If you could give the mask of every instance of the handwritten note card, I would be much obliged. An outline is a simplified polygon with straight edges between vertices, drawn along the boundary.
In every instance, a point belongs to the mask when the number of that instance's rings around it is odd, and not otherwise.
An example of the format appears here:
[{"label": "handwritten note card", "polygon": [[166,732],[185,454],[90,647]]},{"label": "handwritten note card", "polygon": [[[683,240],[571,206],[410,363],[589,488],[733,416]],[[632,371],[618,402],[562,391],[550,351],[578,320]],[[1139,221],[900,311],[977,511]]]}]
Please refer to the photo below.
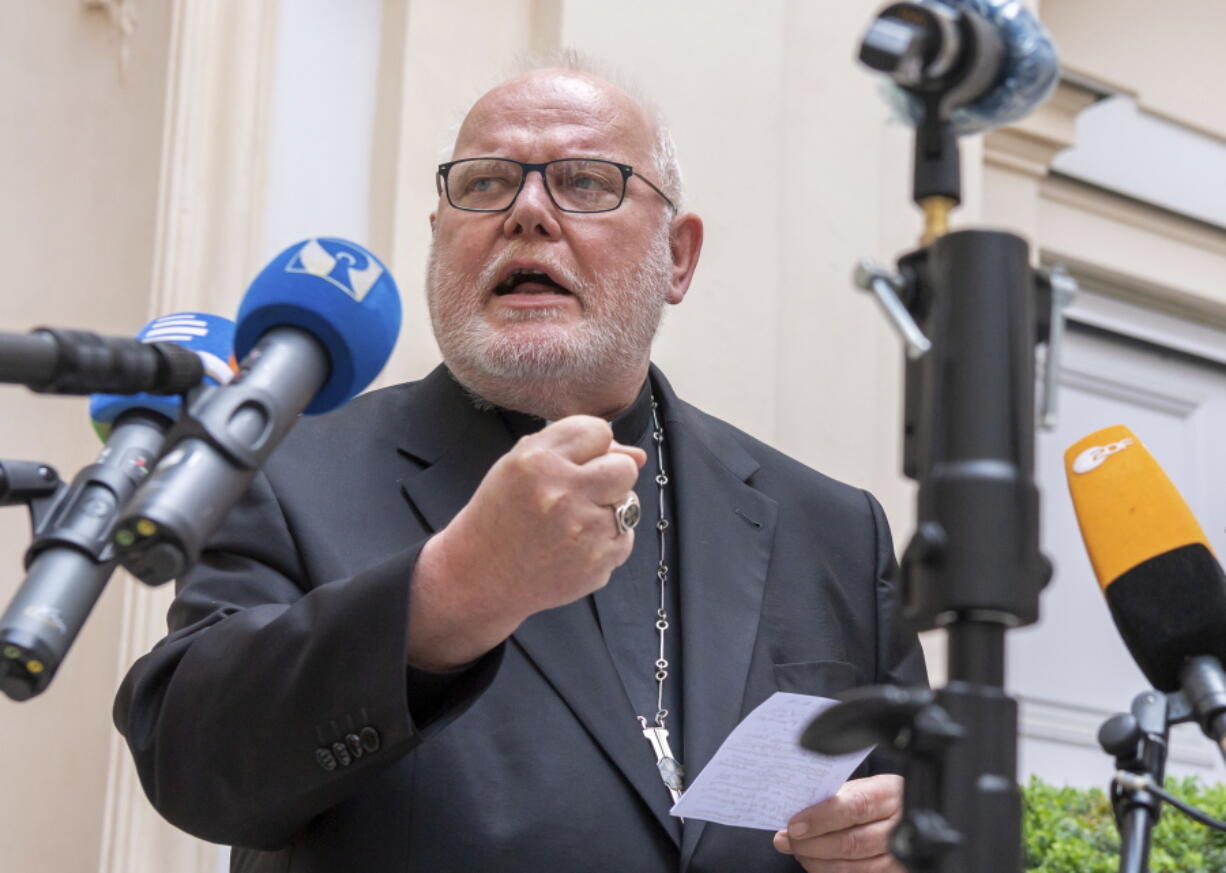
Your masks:
[{"label": "handwritten note card", "polygon": [[836,703],[833,699],[778,691],[756,708],[735,728],[670,812],[676,816],[738,826],[774,830],[783,829],[794,814],[833,795],[871,750],[867,749],[841,756],[825,756],[802,748],[798,740],[813,717]]}]

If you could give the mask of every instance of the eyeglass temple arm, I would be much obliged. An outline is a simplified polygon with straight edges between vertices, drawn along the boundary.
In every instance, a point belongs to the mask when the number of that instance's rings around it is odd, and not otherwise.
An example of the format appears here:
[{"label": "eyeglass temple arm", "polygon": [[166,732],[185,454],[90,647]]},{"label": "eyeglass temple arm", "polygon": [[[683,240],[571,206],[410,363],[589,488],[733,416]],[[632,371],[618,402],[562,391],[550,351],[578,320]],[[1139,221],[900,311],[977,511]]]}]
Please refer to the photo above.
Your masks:
[{"label": "eyeglass temple arm", "polygon": [[676,214],[679,210],[673,202],[659,187],[644,176],[632,170],[630,174],[639,178],[661,197]]}]

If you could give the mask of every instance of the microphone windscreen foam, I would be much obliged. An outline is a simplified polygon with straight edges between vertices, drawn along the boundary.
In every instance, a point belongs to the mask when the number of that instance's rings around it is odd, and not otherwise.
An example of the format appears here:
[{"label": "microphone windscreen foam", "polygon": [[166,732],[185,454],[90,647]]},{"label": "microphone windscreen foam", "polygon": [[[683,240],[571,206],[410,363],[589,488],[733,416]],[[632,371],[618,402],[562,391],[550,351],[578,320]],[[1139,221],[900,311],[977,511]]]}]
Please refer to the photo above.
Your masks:
[{"label": "microphone windscreen foam", "polygon": [[325,347],[330,360],[330,372],[327,381],[304,411],[308,414],[321,414],[342,405],[365,388],[385,366],[395,344],[401,324],[401,305],[398,290],[390,272],[374,255],[362,247],[344,240],[324,237],[302,241],[284,250],[255,277],[240,306],[235,341],[235,354],[241,362],[267,331],[280,327],[294,327],[309,333]]},{"label": "microphone windscreen foam", "polygon": [[[137,339],[147,343],[171,342],[194,351],[201,358],[205,374],[204,385],[226,384],[232,378],[236,369],[233,356],[235,323],[221,316],[198,313],[176,313],[154,319],[137,333]],[[109,439],[114,421],[126,411],[140,410],[158,413],[173,421],[178,417],[181,406],[181,397],[173,395],[140,394],[91,394],[89,405],[90,418],[95,431],[104,443]]]},{"label": "microphone windscreen foam", "polygon": [[1105,590],[1114,580],[1133,567],[1168,550],[1193,543],[1209,546],[1204,532],[1179,492],[1146,448],[1127,427],[1117,425],[1092,433],[1071,446],[1064,455],[1068,485],[1084,542],[1100,586]]},{"label": "microphone windscreen foam", "polygon": [[[983,16],[1000,34],[1005,53],[1002,69],[993,87],[972,103],[953,109],[950,120],[958,136],[973,134],[1020,119],[1042,103],[1055,87],[1059,79],[1060,67],[1055,46],[1047,30],[1021,0],[942,0],[947,6],[966,9]],[[923,116],[923,105],[917,97],[890,82],[886,91],[887,102],[911,125],[918,125]]]},{"label": "microphone windscreen foam", "polygon": [[982,15],[1000,30],[1006,52],[1006,59],[996,86],[976,101],[953,112],[952,121],[960,135],[975,133],[1020,119],[1040,104],[1057,85],[1060,69],[1055,47],[1048,32],[1021,0],[948,0],[952,5],[966,7]]},{"label": "microphone windscreen foam", "polygon": [[1204,654],[1226,655],[1226,579],[1197,520],[1169,478],[1141,442],[1124,426],[1115,426],[1093,433],[1073,445],[1064,453],[1068,485],[1089,558],[1121,636],[1141,670],[1155,687],[1168,692],[1179,688],[1179,671],[1187,657]]},{"label": "microphone windscreen foam", "polygon": [[1154,557],[1127,571],[1115,580],[1106,591],[1107,602],[1114,621],[1133,658],[1154,687],[1167,692],[1177,691],[1181,684],[1181,670],[1187,658],[1199,655],[1215,655],[1226,663],[1226,575],[1210,550],[1200,542],[1175,548]]}]

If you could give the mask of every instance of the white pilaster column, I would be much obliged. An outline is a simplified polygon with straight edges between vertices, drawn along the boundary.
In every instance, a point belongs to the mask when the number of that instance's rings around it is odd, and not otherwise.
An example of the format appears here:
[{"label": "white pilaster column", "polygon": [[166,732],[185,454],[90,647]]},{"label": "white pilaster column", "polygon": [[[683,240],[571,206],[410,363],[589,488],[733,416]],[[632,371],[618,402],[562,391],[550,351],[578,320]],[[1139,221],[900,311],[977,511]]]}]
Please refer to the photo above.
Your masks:
[{"label": "white pilaster column", "polygon": [[[274,60],[278,0],[174,0],[160,176],[156,239],[148,315],[197,310],[229,315],[236,311],[238,299],[258,266],[269,110]],[[185,835],[162,820],[147,801],[122,738],[116,732],[110,746],[105,814],[99,873],[217,873],[224,861],[224,850]],[[131,663],[165,634],[165,614],[173,593],[170,586],[151,590],[121,571],[124,603],[116,670],[116,686]]]}]

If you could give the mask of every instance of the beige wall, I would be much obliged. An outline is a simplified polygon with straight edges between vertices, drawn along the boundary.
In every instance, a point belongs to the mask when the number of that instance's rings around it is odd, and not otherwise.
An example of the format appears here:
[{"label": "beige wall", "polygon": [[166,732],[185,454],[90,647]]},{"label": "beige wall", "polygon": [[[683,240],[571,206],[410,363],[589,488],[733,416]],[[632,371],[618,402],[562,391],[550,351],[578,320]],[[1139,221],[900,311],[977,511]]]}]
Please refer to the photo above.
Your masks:
[{"label": "beige wall", "polygon": [[[103,10],[86,10],[77,2],[28,3],[8,1],[0,38],[0,165],[5,168],[4,204],[0,211],[0,239],[6,268],[0,300],[0,330],[23,332],[39,324],[87,328],[106,333],[129,334],[148,318],[170,15],[162,0],[128,2],[138,25],[128,40]],[[106,593],[48,692],[21,705],[0,697],[0,748],[4,749],[4,791],[0,792],[0,866],[8,873],[82,873],[96,869],[101,834],[119,618],[119,585],[115,582]],[[46,460],[69,478],[101,449],[88,424],[85,398],[41,398],[13,385],[0,387],[1,457]],[[0,514],[0,594],[5,604],[21,579],[21,556],[31,536],[25,511],[11,507]],[[121,51],[128,49],[127,67],[121,70]]]},{"label": "beige wall", "polygon": [[1226,38],[1226,4],[1218,0],[1172,0],[1166,3],[1149,0],[1042,0],[1042,16],[1058,40],[1066,68],[1136,97],[1142,108],[1226,141],[1226,101],[1219,90],[1226,67],[1223,60],[1223,42]]},{"label": "beige wall", "polygon": [[[421,376],[437,359],[421,291],[434,189],[431,170],[461,109],[525,48],[569,45],[602,57],[637,77],[671,118],[693,207],[707,220],[707,246],[688,300],[667,319],[657,357],[684,396],[834,476],[868,487],[883,499],[900,545],[912,528],[911,486],[899,475],[901,348],[871,299],[850,287],[851,266],[863,254],[888,262],[914,243],[919,221],[909,201],[910,132],[890,120],[872,79],[851,58],[877,0],[744,2],[701,0],[385,0],[370,206],[373,249],[387,257],[405,297],[405,328],[382,383]],[[119,69],[124,37],[105,11],[69,2],[3,1],[0,165],[10,168],[0,234],[9,273],[0,304],[0,329],[17,331],[48,322],[125,335],[168,305],[226,312],[257,265],[267,112],[271,19],[282,0],[126,0],[113,4],[136,14],[126,71]],[[49,693],[29,704],[0,701],[0,746],[13,752],[0,805],[0,853],[6,873],[97,871],[117,652],[121,644],[143,648],[161,624],[161,604],[146,600],[142,619],[120,618],[119,599],[136,615],[134,582],[114,582]],[[1189,0],[1152,6],[1137,0],[1043,0],[1042,10],[1072,68],[1137,94],[1151,110],[1222,136],[1226,119],[1200,95],[1219,54],[1200,13],[1219,14],[1217,0]],[[1087,203],[1042,181],[1044,160],[1069,141],[1085,93],[1065,89],[1060,99],[1018,130],[964,143],[966,205],[957,221],[1018,228],[1058,255],[1105,266],[1123,241],[1136,252],[1145,220],[1086,225]],[[38,398],[14,387],[0,387],[0,411],[8,425],[0,456],[47,459],[68,476],[97,453],[81,400]],[[116,823],[108,871],[204,870],[213,856],[143,852],[158,832],[121,756],[113,775]],[[1180,237],[1186,268],[1173,283],[1139,261],[1130,268],[1149,301],[1192,297],[1221,261],[1221,233],[1201,228]],[[0,513],[0,554],[11,570],[0,578],[0,598],[16,586],[29,526],[20,510]],[[1162,264],[1166,226],[1145,235],[1146,264]],[[1140,47],[1141,61],[1127,42],[1157,33]],[[162,112],[168,78],[172,80],[170,113]]]}]

